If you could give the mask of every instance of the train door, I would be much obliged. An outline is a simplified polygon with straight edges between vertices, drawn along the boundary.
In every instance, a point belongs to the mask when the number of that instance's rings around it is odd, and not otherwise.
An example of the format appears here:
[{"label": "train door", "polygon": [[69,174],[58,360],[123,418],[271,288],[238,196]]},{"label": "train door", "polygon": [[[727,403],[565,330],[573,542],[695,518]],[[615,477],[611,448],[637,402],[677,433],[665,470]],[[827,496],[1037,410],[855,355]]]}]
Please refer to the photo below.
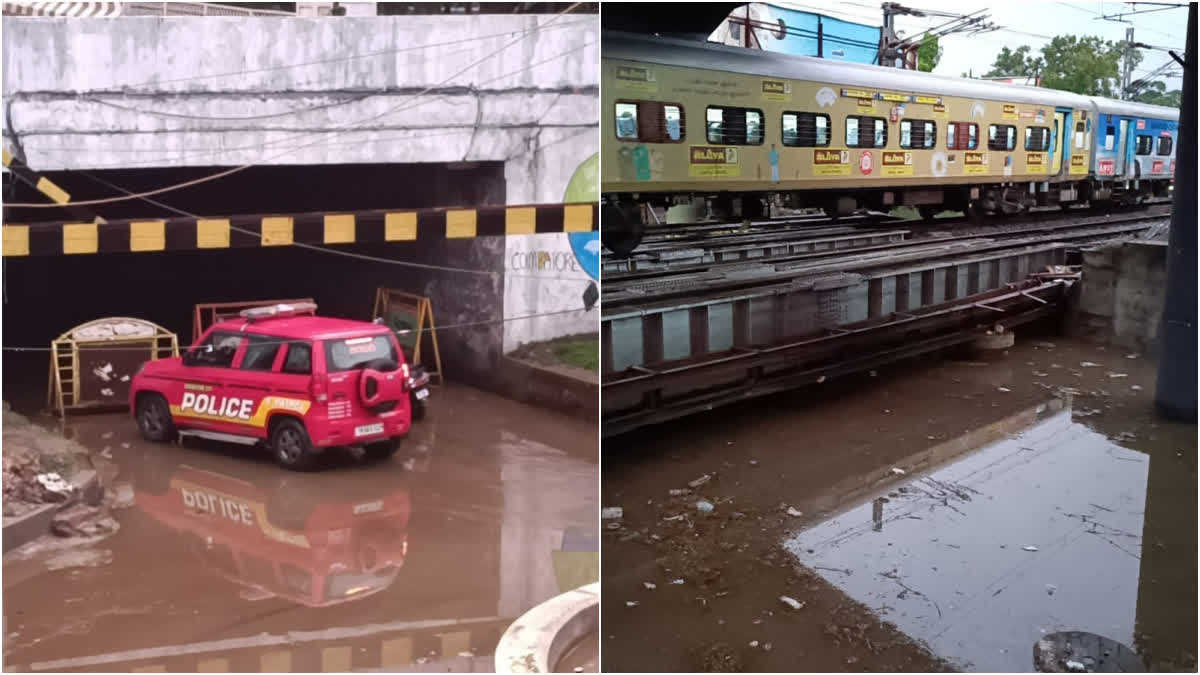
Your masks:
[{"label": "train door", "polygon": [[1129,123],[1128,119],[1123,118],[1119,120],[1118,131],[1118,137],[1116,147],[1116,164],[1114,177],[1124,177],[1129,163],[1132,159],[1131,154],[1133,147],[1130,142]]},{"label": "train door", "polygon": [[1063,162],[1062,142],[1064,125],[1064,113],[1055,111],[1051,137],[1052,159],[1051,174],[1056,176],[1060,173]]},{"label": "train door", "polygon": [[1061,150],[1055,153],[1055,157],[1052,161],[1052,168],[1056,169],[1056,173],[1064,171],[1070,164],[1069,160],[1071,156],[1072,144],[1073,112],[1069,109],[1060,109],[1055,111],[1055,124],[1057,128]]}]

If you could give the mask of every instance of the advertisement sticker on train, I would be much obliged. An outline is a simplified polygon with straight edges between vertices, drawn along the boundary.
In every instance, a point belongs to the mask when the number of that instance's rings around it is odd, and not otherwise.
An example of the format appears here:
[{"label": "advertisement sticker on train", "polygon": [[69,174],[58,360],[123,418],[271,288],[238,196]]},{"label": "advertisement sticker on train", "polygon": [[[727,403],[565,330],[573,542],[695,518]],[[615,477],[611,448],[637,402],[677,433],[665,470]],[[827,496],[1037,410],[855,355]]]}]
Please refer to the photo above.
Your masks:
[{"label": "advertisement sticker on train", "polygon": [[882,155],[882,175],[887,176],[910,176],[914,175],[913,162],[913,156],[911,152],[889,152],[885,151]]},{"label": "advertisement sticker on train", "polygon": [[882,100],[890,102],[906,103],[910,101],[910,97],[908,95],[904,95],[891,93],[883,93],[879,96]]},{"label": "advertisement sticker on train", "polygon": [[1016,120],[1018,117],[1017,110],[1017,106],[1012,104],[1004,104],[1002,112],[1003,118],[1009,120]]},{"label": "advertisement sticker on train", "polygon": [[845,98],[871,99],[875,98],[872,93],[864,90],[854,89],[844,89],[841,90],[841,96]]},{"label": "advertisement sticker on train", "polygon": [[946,119],[948,116],[947,110],[945,105],[938,104],[933,106],[933,118]]},{"label": "advertisement sticker on train", "polygon": [[1146,123],[1144,119],[1139,119],[1136,124],[1136,128],[1139,130],[1144,130],[1146,125]]},{"label": "advertisement sticker on train", "polygon": [[781,102],[790,102],[792,99],[792,86],[790,82],[786,82],[774,80],[763,80],[761,85],[762,95],[762,100],[766,101]]},{"label": "advertisement sticker on train", "polygon": [[1175,160],[1171,160],[1170,165],[1170,173],[1175,173],[1176,169],[1176,162]]},{"label": "advertisement sticker on train", "polygon": [[1076,175],[1086,174],[1088,169],[1087,164],[1086,157],[1082,155],[1075,155],[1071,157],[1070,162],[1069,174]]},{"label": "advertisement sticker on train", "polygon": [[859,113],[874,113],[874,100],[867,98],[856,99],[856,111]]},{"label": "advertisement sticker on train", "polygon": [[1151,173],[1159,174],[1164,172],[1164,162],[1160,160],[1152,161],[1151,169]]},{"label": "advertisement sticker on train", "polygon": [[979,152],[964,152],[964,174],[986,174],[988,170],[988,157],[987,153]]},{"label": "advertisement sticker on train", "polygon": [[859,164],[860,172],[864,175],[870,175],[873,170],[873,153],[869,150],[860,151]]},{"label": "advertisement sticker on train", "polygon": [[1027,172],[1033,174],[1044,174],[1048,173],[1048,166],[1045,153],[1026,153],[1026,162]]},{"label": "advertisement sticker on train", "polygon": [[740,177],[740,167],[738,163],[738,152],[736,147],[691,146],[689,150],[689,175],[693,177]]},{"label": "advertisement sticker on train", "polygon": [[936,111],[936,107],[943,107],[944,112],[944,106],[941,106],[942,100],[940,97],[921,96],[913,96],[913,103],[934,105]]},{"label": "advertisement sticker on train", "polygon": [[643,67],[625,66],[617,66],[615,76],[617,86],[622,89],[649,92],[657,92],[658,88],[655,76],[652,70]]},{"label": "advertisement sticker on train", "polygon": [[1033,119],[1035,114],[1033,110],[1023,110],[1019,112],[1019,117],[1023,119]]},{"label": "advertisement sticker on train", "polygon": [[1097,174],[1104,176],[1111,176],[1115,174],[1115,160],[1099,160],[1097,168]]},{"label": "advertisement sticker on train", "polygon": [[813,176],[850,176],[850,154],[848,150],[833,150],[819,149],[813,151]]}]

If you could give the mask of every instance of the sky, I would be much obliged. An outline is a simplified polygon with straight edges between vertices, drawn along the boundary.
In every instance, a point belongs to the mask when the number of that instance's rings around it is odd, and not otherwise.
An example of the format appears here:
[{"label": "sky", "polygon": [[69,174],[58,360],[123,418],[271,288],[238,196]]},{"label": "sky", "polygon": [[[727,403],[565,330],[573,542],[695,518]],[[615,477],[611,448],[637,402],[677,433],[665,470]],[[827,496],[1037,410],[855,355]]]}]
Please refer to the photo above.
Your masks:
[{"label": "sky", "polygon": [[[904,0],[899,4],[910,8],[965,14],[981,10],[990,16],[988,20],[1004,29],[977,35],[956,34],[941,38],[942,57],[934,73],[953,76],[972,71],[977,76],[989,70],[996,54],[1005,46],[1014,49],[1022,45],[1030,45],[1035,54],[1056,35],[1097,36],[1108,40],[1123,41],[1129,24],[1111,20],[1100,20],[1100,16],[1154,9],[1161,10],[1123,17],[1135,27],[1134,40],[1151,45],[1178,49],[1181,56],[1186,40],[1187,7],[1181,0],[1164,0],[1181,3],[1181,8],[1161,9],[1158,5],[1122,2],[1060,2],[1021,0],[986,2],[978,0]],[[881,3],[864,0],[857,2],[835,2],[772,0],[772,4],[878,26],[882,23]],[[949,20],[945,18],[900,16],[896,20],[897,29],[907,35],[915,35]],[[1132,78],[1137,79],[1172,59],[1166,51],[1142,50],[1143,59]],[[1181,89],[1182,77],[1167,77],[1165,81],[1169,89]],[[1181,73],[1179,66],[1168,72]]]}]

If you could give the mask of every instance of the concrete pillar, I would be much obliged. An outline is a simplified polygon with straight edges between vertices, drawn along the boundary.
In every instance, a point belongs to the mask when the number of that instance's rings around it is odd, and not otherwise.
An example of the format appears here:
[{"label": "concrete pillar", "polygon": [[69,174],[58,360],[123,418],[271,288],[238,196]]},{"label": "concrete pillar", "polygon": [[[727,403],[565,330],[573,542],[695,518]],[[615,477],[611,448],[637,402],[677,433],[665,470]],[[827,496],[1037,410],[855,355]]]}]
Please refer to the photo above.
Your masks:
[{"label": "concrete pillar", "polygon": [[1160,360],[1155,403],[1159,414],[1170,419],[1195,422],[1197,418],[1197,195],[1196,70],[1197,6],[1190,3],[1187,30],[1187,48],[1177,154],[1177,167],[1168,259],[1168,279],[1162,326],[1162,355]]}]

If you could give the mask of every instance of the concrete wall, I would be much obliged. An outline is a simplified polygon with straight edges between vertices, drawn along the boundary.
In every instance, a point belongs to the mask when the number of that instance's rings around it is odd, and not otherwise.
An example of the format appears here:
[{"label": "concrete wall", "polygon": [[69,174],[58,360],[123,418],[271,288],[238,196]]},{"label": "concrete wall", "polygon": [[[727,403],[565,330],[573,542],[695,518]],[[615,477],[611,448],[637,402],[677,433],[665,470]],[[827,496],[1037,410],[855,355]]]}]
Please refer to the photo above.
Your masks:
[{"label": "concrete wall", "polygon": [[595,302],[587,303],[590,286],[598,294],[598,260],[600,246],[598,232],[583,233],[552,233],[509,237],[505,238],[504,318],[503,352],[508,353],[527,343],[568,335],[597,332],[599,324],[599,307]]},{"label": "concrete wall", "polygon": [[598,150],[598,17],[592,15],[488,16],[290,17],[124,17],[112,19],[3,18],[3,66],[6,142],[37,170],[268,164],[402,163],[504,161],[508,204],[559,202],[575,168]]},{"label": "concrete wall", "polygon": [[1074,335],[1093,341],[1137,350],[1156,351],[1166,289],[1167,241],[1133,241],[1083,252],[1084,264],[1077,304],[1071,311],[1070,329]]}]

